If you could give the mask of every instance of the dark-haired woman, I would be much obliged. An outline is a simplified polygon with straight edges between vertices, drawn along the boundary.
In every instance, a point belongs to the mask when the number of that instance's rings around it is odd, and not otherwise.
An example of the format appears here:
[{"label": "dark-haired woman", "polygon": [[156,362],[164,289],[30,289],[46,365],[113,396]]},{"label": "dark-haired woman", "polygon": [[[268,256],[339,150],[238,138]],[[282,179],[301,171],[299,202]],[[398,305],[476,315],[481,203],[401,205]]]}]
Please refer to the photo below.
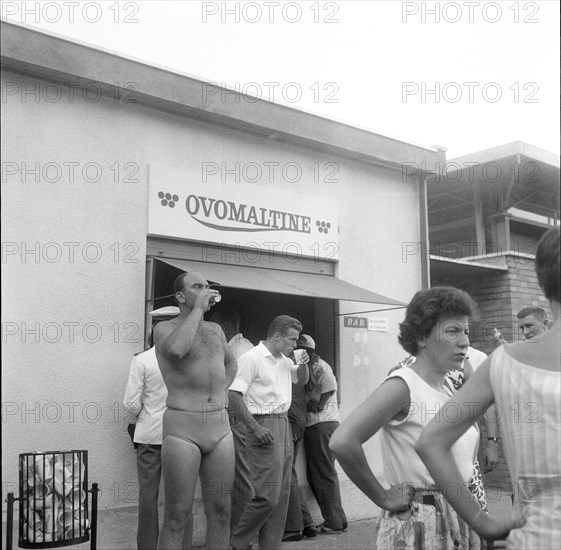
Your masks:
[{"label": "dark-haired woman", "polygon": [[[458,513],[485,538],[497,538],[508,533],[507,548],[528,549],[559,549],[561,542],[561,334],[559,319],[560,313],[560,232],[558,227],[547,231],[539,242],[536,255],[536,271],[539,283],[549,301],[554,320],[550,329],[538,339],[529,339],[522,342],[501,346],[487,359],[423,433],[418,444],[418,450],[435,480],[443,484],[458,484],[458,474],[456,462],[451,451],[458,440],[469,426],[469,417],[479,414],[495,401],[497,406],[502,439],[514,489],[514,513],[512,518],[498,519],[482,513],[480,508],[471,501],[465,490],[450,501]],[[439,422],[447,413],[452,408],[459,417],[456,423]]]},{"label": "dark-haired woman", "polygon": [[[415,451],[415,445],[423,429],[450,397],[451,391],[445,380],[448,372],[460,368],[464,361],[469,343],[469,320],[475,313],[476,307],[472,299],[467,293],[452,287],[435,287],[417,293],[407,308],[405,321],[400,325],[399,340],[403,348],[416,358],[412,364],[393,371],[372,395],[354,411],[332,436],[330,447],[349,477],[382,511],[375,528],[375,548],[402,548],[459,549],[480,548],[479,536],[464,521],[460,519],[438,490],[433,479]],[[467,483],[471,478],[479,437],[478,429],[473,425],[454,446],[452,452],[458,463],[462,482]],[[380,430],[381,442],[385,480],[391,485],[387,489],[377,480],[367,462],[362,445]]]}]

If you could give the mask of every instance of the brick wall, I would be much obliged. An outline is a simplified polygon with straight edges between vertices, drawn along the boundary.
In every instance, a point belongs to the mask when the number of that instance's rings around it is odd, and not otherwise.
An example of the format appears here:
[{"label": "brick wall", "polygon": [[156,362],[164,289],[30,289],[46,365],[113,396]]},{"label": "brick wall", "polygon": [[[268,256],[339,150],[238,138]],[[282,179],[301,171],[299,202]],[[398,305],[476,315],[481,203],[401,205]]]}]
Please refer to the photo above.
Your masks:
[{"label": "brick wall", "polygon": [[441,285],[451,285],[466,291],[475,299],[480,311],[480,318],[470,324],[470,340],[472,346],[486,353],[491,353],[496,346],[493,336],[493,327],[497,326],[502,330],[505,338],[511,342],[513,335],[509,332],[512,327],[512,304],[510,286],[510,272],[493,272],[485,276],[439,279],[432,279],[432,286]]},{"label": "brick wall", "polygon": [[[551,313],[548,302],[544,296],[539,286],[535,272],[534,259],[519,258],[512,256],[507,256],[507,263],[509,268],[512,302],[512,310],[515,324],[517,320],[516,313],[524,307],[531,306],[538,306],[544,308],[548,313],[548,315],[551,319]],[[516,325],[516,335],[518,332],[517,323]],[[520,336],[512,339],[518,340]]]}]

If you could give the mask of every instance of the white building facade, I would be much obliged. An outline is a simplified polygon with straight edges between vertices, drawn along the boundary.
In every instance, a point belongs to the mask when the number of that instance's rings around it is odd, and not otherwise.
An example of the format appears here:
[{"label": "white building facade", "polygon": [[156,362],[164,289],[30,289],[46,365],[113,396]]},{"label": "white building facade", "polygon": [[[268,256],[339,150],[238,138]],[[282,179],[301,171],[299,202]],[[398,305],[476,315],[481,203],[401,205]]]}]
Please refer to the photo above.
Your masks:
[{"label": "white building facade", "polygon": [[[404,313],[402,305],[429,282],[427,254],[418,243],[427,241],[425,180],[421,169],[443,164],[444,152],[409,144],[273,103],[213,91],[208,83],[17,25],[2,23],[2,211],[3,381],[2,385],[3,493],[18,492],[18,455],[25,452],[82,449],[89,451],[89,480],[100,484],[99,548],[128,548],[135,539],[137,494],[136,463],[121,404],[132,355],[144,349],[150,333],[147,312],[170,303],[171,283],[179,270],[193,270],[222,285],[223,300],[240,312],[245,335],[257,342],[275,315],[287,313],[302,320],[305,332],[314,336],[320,353],[336,370],[343,419],[373,391],[404,352],[397,342],[397,332]],[[350,521],[375,515],[375,509],[341,472],[343,503]],[[376,437],[365,447],[375,473],[382,474],[381,454]],[[195,544],[203,540],[204,526],[201,499],[196,500]],[[300,456],[301,483],[305,485],[304,462]]]}]

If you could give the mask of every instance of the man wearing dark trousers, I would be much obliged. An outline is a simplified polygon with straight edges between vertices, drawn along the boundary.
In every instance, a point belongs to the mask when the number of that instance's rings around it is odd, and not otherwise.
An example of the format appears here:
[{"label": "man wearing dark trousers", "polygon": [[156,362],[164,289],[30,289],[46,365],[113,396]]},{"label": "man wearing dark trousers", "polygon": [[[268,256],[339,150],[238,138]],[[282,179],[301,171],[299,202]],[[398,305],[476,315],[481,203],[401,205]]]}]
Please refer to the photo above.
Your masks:
[{"label": "man wearing dark trousers", "polygon": [[[246,437],[246,428],[242,421],[237,421],[230,406],[228,412],[235,448],[235,465],[234,484],[231,502],[231,531],[237,524],[246,505],[251,499],[253,495],[248,464],[247,463],[245,447]],[[237,361],[245,353],[253,348],[253,344],[243,336],[240,330],[241,319],[238,313],[230,307],[222,305],[214,311],[211,320],[221,326],[229,346]]]},{"label": "man wearing dark trousers", "polygon": [[292,383],[304,384],[308,381],[307,353],[302,354],[301,364],[296,365],[288,357],[294,350],[302,325],[298,320],[284,314],[275,318],[269,327],[267,338],[239,358],[237,374],[228,392],[230,404],[237,421],[241,420],[246,425],[246,456],[250,470],[251,481],[254,489],[254,496],[246,506],[232,533],[231,546],[234,550],[243,550],[247,549],[255,535],[259,533],[259,547],[265,550],[280,550],[286,518],[292,462],[292,438],[287,413],[292,400]]},{"label": "man wearing dark trousers", "polygon": [[306,407],[306,386],[293,384],[292,389],[292,402],[288,412],[288,416],[291,428],[293,445],[293,461],[291,473],[291,481],[289,501],[283,542],[293,542],[302,540],[304,536],[309,537],[313,537],[317,534],[313,519],[309,511],[302,493],[300,489],[296,468],[296,462],[300,446],[303,440],[306,423],[307,414]]},{"label": "man wearing dark trousers", "polygon": [[304,440],[307,463],[308,481],[320,508],[324,521],[318,528],[319,533],[339,534],[346,530],[348,524],[346,516],[342,506],[338,476],[336,471],[334,458],[329,448],[329,441],[334,431],[339,425],[339,409],[337,399],[337,382],[330,365],[320,358],[316,351],[315,341],[308,335],[302,334],[298,342],[298,346],[306,350],[310,358],[309,367],[309,381],[307,385],[307,408],[308,412]]}]

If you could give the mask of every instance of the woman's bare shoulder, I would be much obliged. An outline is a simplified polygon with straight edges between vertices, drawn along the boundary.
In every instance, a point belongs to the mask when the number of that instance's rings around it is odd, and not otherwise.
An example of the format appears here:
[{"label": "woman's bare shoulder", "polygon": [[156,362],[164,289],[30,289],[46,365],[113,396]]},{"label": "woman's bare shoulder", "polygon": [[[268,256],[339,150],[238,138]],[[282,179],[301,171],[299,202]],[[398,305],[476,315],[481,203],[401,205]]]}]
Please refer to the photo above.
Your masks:
[{"label": "woman's bare shoulder", "polygon": [[548,333],[539,338],[531,339],[520,342],[504,345],[504,352],[511,358],[518,362],[531,367],[544,369],[550,371],[561,371],[561,343],[559,339],[553,338],[553,334]]}]

